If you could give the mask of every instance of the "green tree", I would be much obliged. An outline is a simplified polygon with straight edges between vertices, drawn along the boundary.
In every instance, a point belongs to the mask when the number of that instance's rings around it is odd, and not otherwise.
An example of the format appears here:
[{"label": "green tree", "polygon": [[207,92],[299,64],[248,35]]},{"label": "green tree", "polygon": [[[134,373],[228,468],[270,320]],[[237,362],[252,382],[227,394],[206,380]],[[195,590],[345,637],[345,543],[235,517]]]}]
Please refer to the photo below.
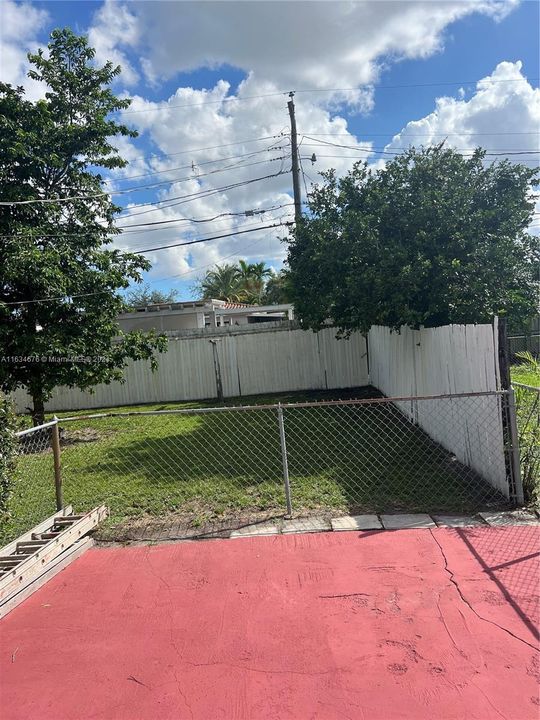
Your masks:
[{"label": "green tree", "polygon": [[149,305],[164,304],[175,302],[178,292],[175,288],[167,291],[163,291],[150,288],[149,284],[145,284],[140,287],[131,289],[125,294],[126,302],[131,309],[139,307],[144,307]]},{"label": "green tree", "polygon": [[192,296],[203,299],[217,299],[232,302],[239,302],[240,288],[238,280],[238,268],[236,264],[231,264],[227,263],[222,265],[218,265],[206,272],[206,274],[196,282],[192,289]]},{"label": "green tree", "polygon": [[240,302],[252,304],[286,302],[286,300],[271,300],[270,297],[284,296],[286,289],[286,276],[281,273],[277,275],[263,262],[249,263],[242,259],[236,264],[231,263],[216,266],[208,271],[203,277],[196,282],[192,289],[192,293],[194,297],[205,299],[219,299],[231,302]]},{"label": "green tree", "polygon": [[535,309],[538,287],[536,280],[538,256],[537,240],[527,233],[534,209],[533,187],[538,181],[538,171],[506,160],[488,165],[481,149],[468,158],[450,149],[439,147],[410,150],[390,161],[383,170],[370,171],[364,163],[357,163],[345,177],[338,179],[333,171],[323,174],[323,183],[314,189],[309,199],[309,213],[297,226],[289,247],[291,298],[298,316],[311,328],[320,328],[329,320],[344,332],[356,329],[366,332],[375,323],[397,328],[405,324],[412,327],[464,323],[489,322],[495,314],[513,319],[530,317]]},{"label": "green tree", "polygon": [[256,263],[249,263],[244,260],[238,260],[238,281],[240,288],[240,296],[242,301],[250,303],[254,305],[260,305],[265,286],[266,279],[273,271],[262,262]]},{"label": "green tree", "polygon": [[9,502],[13,487],[15,467],[15,462],[17,451],[16,424],[15,416],[11,402],[4,394],[0,392],[0,524],[4,521],[9,511]]},{"label": "green tree", "polygon": [[42,50],[28,57],[33,67],[28,76],[45,83],[45,99],[33,103],[24,99],[24,90],[0,83],[0,183],[2,200],[19,201],[40,199],[44,202],[0,207],[0,347],[0,387],[7,391],[26,385],[32,398],[34,423],[44,420],[44,404],[56,386],[63,385],[89,389],[97,383],[120,379],[127,359],[149,359],[154,367],[156,350],[164,350],[165,340],[152,334],[120,333],[115,317],[127,308],[119,290],[141,280],[141,272],[150,268],[146,258],[106,247],[117,232],[113,220],[119,209],[104,190],[100,168],[111,169],[126,166],[112,142],[115,136],[136,136],[134,132],[108,115],[129,106],[130,101],[116,98],[108,87],[121,70],[108,62],[102,68],[93,65],[94,52],[85,39],[66,29],[53,31],[46,55]]},{"label": "green tree", "polygon": [[282,270],[277,273],[272,272],[267,280],[262,298],[262,304],[268,305],[289,303],[291,294],[290,283],[290,273],[286,270]]},{"label": "green tree", "polygon": [[266,267],[264,262],[254,263],[248,263],[244,260],[239,260],[238,267],[238,279],[244,301],[254,304],[260,304],[265,287],[266,278],[270,276],[272,272],[270,268]]}]

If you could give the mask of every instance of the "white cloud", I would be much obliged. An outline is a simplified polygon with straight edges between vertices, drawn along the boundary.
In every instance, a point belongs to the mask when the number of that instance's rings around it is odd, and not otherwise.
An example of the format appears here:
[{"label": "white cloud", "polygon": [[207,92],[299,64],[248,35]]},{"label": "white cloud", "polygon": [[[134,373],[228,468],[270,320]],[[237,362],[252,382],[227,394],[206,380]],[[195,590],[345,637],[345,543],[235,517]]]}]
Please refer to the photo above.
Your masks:
[{"label": "white cloud", "polygon": [[[202,67],[217,67],[225,63],[253,73],[260,81],[269,81],[281,89],[309,89],[365,85],[377,79],[382,61],[427,57],[443,47],[443,30],[451,23],[472,13],[483,13],[499,20],[516,5],[516,0],[465,0],[426,2],[404,2],[239,2],[139,3],[134,9],[144,30],[141,46],[145,69],[155,78],[170,79],[181,71],[190,71]],[[343,99],[355,100],[346,94]]]},{"label": "white cloud", "polygon": [[[421,119],[409,122],[387,147],[387,150],[401,149],[410,145],[431,144],[446,139],[448,145],[458,148],[472,148],[481,146],[494,152],[540,150],[540,89],[532,87],[521,72],[522,62],[500,62],[492,74],[478,82],[474,93],[469,99],[446,97],[438,98],[433,112]],[[539,156],[525,154],[524,159],[531,161]]]},{"label": "white cloud", "polygon": [[137,46],[141,38],[141,26],[138,19],[127,6],[113,0],[106,0],[94,16],[93,23],[88,32],[89,44],[96,49],[96,62],[102,65],[109,60],[115,65],[121,65],[122,69],[120,79],[126,86],[131,86],[137,83],[140,76],[127,58],[126,51]]},{"label": "white cloud", "polygon": [[[123,114],[123,120],[132,125],[159,151],[145,163],[160,174],[135,183],[148,183],[176,178],[191,178],[185,182],[174,183],[156,191],[156,200],[165,201],[202,190],[211,190],[291,169],[287,95],[266,96],[275,92],[275,86],[250,76],[241,85],[232,100],[226,100],[230,86],[221,80],[210,90],[180,89],[166,101],[150,102],[136,96],[130,109],[137,112]],[[140,234],[125,234],[117,242],[124,248],[138,249],[188,240],[196,234],[221,234],[292,219],[293,215],[291,176],[287,174],[218,193],[182,204],[159,205],[127,208],[118,224],[126,225],[182,218],[208,218],[222,213],[266,208],[282,205],[288,206],[254,217],[224,218],[207,225],[177,224],[156,231],[154,226]],[[158,278],[175,273],[182,273],[230,257],[264,258],[279,267],[287,252],[279,238],[286,235],[286,229],[261,231],[186,247],[160,251],[148,256],[155,263],[150,277]],[[347,145],[368,150],[372,144],[359,141],[347,131],[347,121],[304,99],[296,106],[299,132],[338,134]],[[342,173],[352,164],[350,158],[320,157],[313,168],[308,158],[302,162],[311,177],[332,166]],[[314,150],[301,145],[301,156],[310,158]],[[197,152],[190,152],[188,148],[208,148]],[[325,155],[328,148],[321,148],[321,155]],[[130,167],[123,174],[133,174]],[[252,157],[236,157],[252,153]],[[133,202],[140,202],[134,195]]]},{"label": "white cloud", "polygon": [[26,92],[26,97],[33,100],[43,96],[44,90],[43,84],[33,81],[26,77],[28,68],[27,53],[36,51],[39,46],[37,38],[47,22],[49,17],[46,11],[37,8],[28,3],[18,4],[10,0],[1,0],[0,5],[0,76],[1,80],[14,86],[24,85]]}]

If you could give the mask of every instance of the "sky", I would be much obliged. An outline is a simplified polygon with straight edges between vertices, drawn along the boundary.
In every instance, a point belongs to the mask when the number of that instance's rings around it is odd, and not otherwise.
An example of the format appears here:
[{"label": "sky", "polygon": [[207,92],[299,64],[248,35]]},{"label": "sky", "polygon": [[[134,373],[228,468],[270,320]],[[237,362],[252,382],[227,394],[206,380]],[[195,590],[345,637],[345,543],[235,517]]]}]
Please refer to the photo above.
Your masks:
[{"label": "sky", "polygon": [[[113,88],[117,95],[132,98],[132,105],[117,117],[140,133],[135,140],[120,138],[115,143],[130,165],[109,175],[107,187],[116,203],[124,208],[116,220],[123,233],[114,240],[120,249],[146,250],[153,267],[144,277],[153,289],[177,289],[179,299],[193,299],[195,281],[216,264],[244,259],[280,269],[286,256],[286,227],[278,226],[293,219],[288,92],[294,91],[302,171],[303,201],[320,172],[333,167],[341,176],[360,158],[376,167],[411,145],[429,145],[443,140],[466,154],[479,145],[491,153],[489,162],[505,157],[537,167],[540,147],[540,5],[537,1],[483,0],[332,2],[243,1],[239,2],[124,2],[117,0],[98,2],[22,2],[0,0],[0,80],[25,87],[28,99],[41,98],[45,88],[27,78],[26,53],[45,46],[51,29],[67,26],[88,36],[99,65],[111,59],[123,69]],[[229,236],[181,247],[153,250],[161,246],[218,236]],[[531,231],[540,234],[540,204]]]}]

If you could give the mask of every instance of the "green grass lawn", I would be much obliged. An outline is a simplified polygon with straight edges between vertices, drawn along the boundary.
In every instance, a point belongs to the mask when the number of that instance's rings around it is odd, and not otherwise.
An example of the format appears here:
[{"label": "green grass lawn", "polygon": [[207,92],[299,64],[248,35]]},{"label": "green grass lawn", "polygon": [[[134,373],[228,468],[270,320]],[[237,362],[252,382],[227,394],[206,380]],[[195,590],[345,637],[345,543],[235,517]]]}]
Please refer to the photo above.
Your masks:
[{"label": "green grass lawn", "polygon": [[535,371],[519,365],[511,367],[511,376],[512,382],[515,382],[528,385],[534,387],[540,387],[540,372]]},{"label": "green grass lawn", "polygon": [[[262,409],[211,414],[111,417],[62,423],[62,470],[65,501],[81,512],[104,502],[112,509],[108,527],[150,516],[161,516],[172,512],[194,528],[216,519],[264,511],[283,513],[285,507],[279,432],[276,410]],[[320,511],[330,513],[393,510],[471,510],[502,499],[468,468],[464,468],[417,427],[409,423],[393,405],[351,406],[285,409],[285,423],[293,508],[298,514]],[[1,538],[4,542],[54,512],[52,453],[47,450],[19,456],[11,520],[3,525]],[[361,397],[372,390],[361,388],[355,391],[331,393],[312,392],[238,399],[228,404],[253,404]],[[147,406],[137,409],[205,408],[209,403],[172,404]]]},{"label": "green grass lawn", "polygon": [[[526,502],[536,505],[540,505],[540,395],[532,390],[515,386],[515,394],[520,451],[522,481],[523,481]],[[537,362],[531,361],[512,366],[511,371],[512,382],[540,388],[540,369]]]}]

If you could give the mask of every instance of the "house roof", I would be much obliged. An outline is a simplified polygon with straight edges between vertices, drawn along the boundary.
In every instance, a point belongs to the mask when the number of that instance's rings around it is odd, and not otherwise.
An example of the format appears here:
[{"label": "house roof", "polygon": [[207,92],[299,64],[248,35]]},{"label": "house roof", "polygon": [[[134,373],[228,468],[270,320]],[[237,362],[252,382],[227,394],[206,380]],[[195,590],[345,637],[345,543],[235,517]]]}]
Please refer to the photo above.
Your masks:
[{"label": "house roof", "polygon": [[234,303],[226,302],[222,305],[219,306],[228,309],[255,308],[259,306],[242,303]]}]

